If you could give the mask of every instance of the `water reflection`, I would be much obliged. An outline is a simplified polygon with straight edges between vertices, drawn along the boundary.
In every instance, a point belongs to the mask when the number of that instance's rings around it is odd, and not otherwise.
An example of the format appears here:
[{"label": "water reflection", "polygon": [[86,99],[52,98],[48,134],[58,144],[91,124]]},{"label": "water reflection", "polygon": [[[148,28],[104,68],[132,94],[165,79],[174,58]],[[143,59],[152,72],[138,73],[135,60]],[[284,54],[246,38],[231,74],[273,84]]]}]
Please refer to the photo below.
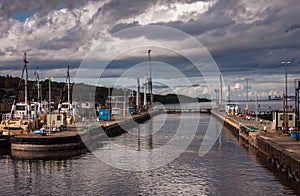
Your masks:
[{"label": "water reflection", "polygon": [[146,131],[148,132],[147,137],[148,135],[148,146],[150,150],[153,149],[153,121],[151,121],[153,120],[149,121],[148,126]]},{"label": "water reflection", "polygon": [[[249,146],[249,155],[251,152],[251,157],[255,160],[259,162],[260,164],[266,168],[275,175],[276,180],[280,181],[282,183],[287,187],[291,187],[294,191],[296,193],[299,195],[300,195],[300,184],[289,178],[287,174],[282,172],[276,168],[276,166],[271,163],[270,160],[254,148],[251,146]],[[288,190],[286,190],[286,192],[291,192]]]},{"label": "water reflection", "polygon": [[[2,195],[272,195],[295,195],[290,186],[299,193],[299,186],[290,185],[282,180],[270,166],[256,151],[246,146],[228,131],[224,129],[212,149],[204,157],[199,157],[199,148],[203,139],[210,116],[202,116],[198,132],[192,142],[183,154],[170,163],[155,169],[143,172],[127,171],[118,169],[100,161],[93,153],[98,152],[100,156],[103,151],[111,152],[107,141],[102,140],[94,151],[66,158],[47,160],[25,160],[4,155],[0,157],[0,163],[2,167],[0,178],[1,182],[0,186]],[[151,132],[147,132],[150,127],[155,128],[155,124],[146,124],[136,127],[132,132],[113,139],[114,142],[121,145],[125,148],[130,148],[138,151],[154,149],[164,144],[173,136],[177,126],[178,115],[169,115],[167,123],[163,130],[149,136]],[[116,158],[111,160],[118,161]]]}]

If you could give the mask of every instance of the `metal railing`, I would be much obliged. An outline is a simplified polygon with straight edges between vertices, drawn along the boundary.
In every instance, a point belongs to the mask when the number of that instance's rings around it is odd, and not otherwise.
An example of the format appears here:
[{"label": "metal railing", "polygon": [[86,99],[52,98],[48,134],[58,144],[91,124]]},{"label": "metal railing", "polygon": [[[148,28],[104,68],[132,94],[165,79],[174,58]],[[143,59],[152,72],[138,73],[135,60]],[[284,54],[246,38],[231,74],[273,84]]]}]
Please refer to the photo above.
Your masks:
[{"label": "metal railing", "polygon": [[12,120],[10,119],[14,120],[23,119],[28,119],[30,120],[35,118],[37,116],[33,114],[27,115],[29,114],[14,114],[11,119],[11,114],[9,113],[5,113],[7,114],[2,114],[2,120]]}]

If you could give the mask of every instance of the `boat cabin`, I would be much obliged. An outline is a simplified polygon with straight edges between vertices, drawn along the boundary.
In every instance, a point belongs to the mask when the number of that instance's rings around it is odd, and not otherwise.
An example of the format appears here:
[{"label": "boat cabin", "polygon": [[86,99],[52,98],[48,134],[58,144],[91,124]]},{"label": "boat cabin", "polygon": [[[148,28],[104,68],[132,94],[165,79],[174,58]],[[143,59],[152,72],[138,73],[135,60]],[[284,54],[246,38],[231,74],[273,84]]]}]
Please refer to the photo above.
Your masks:
[{"label": "boat cabin", "polygon": [[47,117],[47,128],[51,127],[52,131],[53,129],[57,131],[64,130],[66,129],[67,125],[67,118],[66,113],[51,113],[53,114],[48,114]]},{"label": "boat cabin", "polygon": [[73,115],[73,108],[72,104],[68,103],[69,102],[65,102],[61,104],[60,103],[58,110],[60,113],[67,113],[69,115]]}]

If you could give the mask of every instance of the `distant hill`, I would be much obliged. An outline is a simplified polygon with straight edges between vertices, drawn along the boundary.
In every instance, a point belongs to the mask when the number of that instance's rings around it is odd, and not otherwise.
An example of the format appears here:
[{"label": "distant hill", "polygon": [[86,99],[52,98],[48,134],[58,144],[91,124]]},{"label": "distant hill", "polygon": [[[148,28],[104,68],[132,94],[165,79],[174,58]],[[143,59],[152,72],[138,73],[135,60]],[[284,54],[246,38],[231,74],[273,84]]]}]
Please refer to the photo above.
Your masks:
[{"label": "distant hill", "polygon": [[183,103],[200,102],[209,102],[212,101],[206,98],[194,98],[183,95],[170,94],[164,95],[159,95],[155,94],[154,96],[154,100],[155,102],[159,102],[163,104],[170,104]]},{"label": "distant hill", "polygon": [[[7,75],[8,76],[0,76],[0,99],[7,98],[10,96],[16,96],[18,91],[20,80],[20,78]],[[32,99],[37,100],[37,88],[36,81],[29,80],[28,83],[28,89],[29,99]],[[51,90],[53,94],[57,94],[59,95],[63,91],[65,84],[66,83],[60,82],[51,82]],[[44,81],[40,81],[41,89],[43,95],[44,93],[43,100],[49,98],[44,95],[48,92],[48,88],[49,84],[48,80]],[[21,87],[19,90],[24,93],[24,81],[21,81]]]},{"label": "distant hill", "polygon": [[[3,98],[7,98],[10,96],[16,96],[18,89],[20,78],[10,76],[6,76],[0,76],[0,103]],[[210,102],[211,100],[204,98],[193,98],[183,95],[169,94],[165,95],[161,95],[155,94],[154,99],[155,102],[159,102],[163,104],[188,103],[197,101],[198,102]],[[51,92],[59,96],[62,92],[63,101],[66,101],[67,95],[66,84],[63,82],[51,82]],[[104,87],[96,87],[94,96],[96,97],[91,99],[99,103],[104,104],[106,100],[108,93],[108,88]],[[28,81],[28,85],[29,97],[31,99],[37,100],[37,92],[36,81]],[[93,91],[95,88],[94,86],[85,84],[76,84],[76,88],[80,88],[82,85],[82,94],[89,95],[89,92]],[[49,84],[48,80],[44,81],[40,81],[43,97],[43,99],[48,99],[48,92]],[[123,95],[123,89],[114,89],[114,94],[118,94]],[[83,96],[87,100],[80,100],[82,101],[89,101],[91,97],[87,96]],[[59,98],[56,98],[55,105],[59,103]],[[23,91],[23,85],[20,90]],[[141,97],[143,97],[143,93],[141,93]]]}]

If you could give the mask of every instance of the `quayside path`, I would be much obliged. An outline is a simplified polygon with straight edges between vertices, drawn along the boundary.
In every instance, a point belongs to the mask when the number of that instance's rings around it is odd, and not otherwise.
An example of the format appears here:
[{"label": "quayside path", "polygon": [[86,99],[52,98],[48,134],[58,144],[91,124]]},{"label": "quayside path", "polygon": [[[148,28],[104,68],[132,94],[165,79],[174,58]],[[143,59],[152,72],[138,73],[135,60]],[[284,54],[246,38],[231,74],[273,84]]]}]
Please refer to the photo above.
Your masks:
[{"label": "quayside path", "polygon": [[[267,157],[272,164],[279,170],[287,174],[287,177],[291,178],[300,183],[300,141],[296,141],[296,139],[290,137],[288,133],[283,133],[281,130],[277,131],[273,129],[271,121],[256,119],[255,116],[249,119],[242,115],[236,116],[230,116],[222,112],[211,110],[211,114],[217,118],[223,121],[225,126],[227,127],[233,132],[240,138],[248,142],[252,146],[258,150]],[[253,127],[256,130],[252,130]],[[266,127],[266,131],[264,130]]]}]

